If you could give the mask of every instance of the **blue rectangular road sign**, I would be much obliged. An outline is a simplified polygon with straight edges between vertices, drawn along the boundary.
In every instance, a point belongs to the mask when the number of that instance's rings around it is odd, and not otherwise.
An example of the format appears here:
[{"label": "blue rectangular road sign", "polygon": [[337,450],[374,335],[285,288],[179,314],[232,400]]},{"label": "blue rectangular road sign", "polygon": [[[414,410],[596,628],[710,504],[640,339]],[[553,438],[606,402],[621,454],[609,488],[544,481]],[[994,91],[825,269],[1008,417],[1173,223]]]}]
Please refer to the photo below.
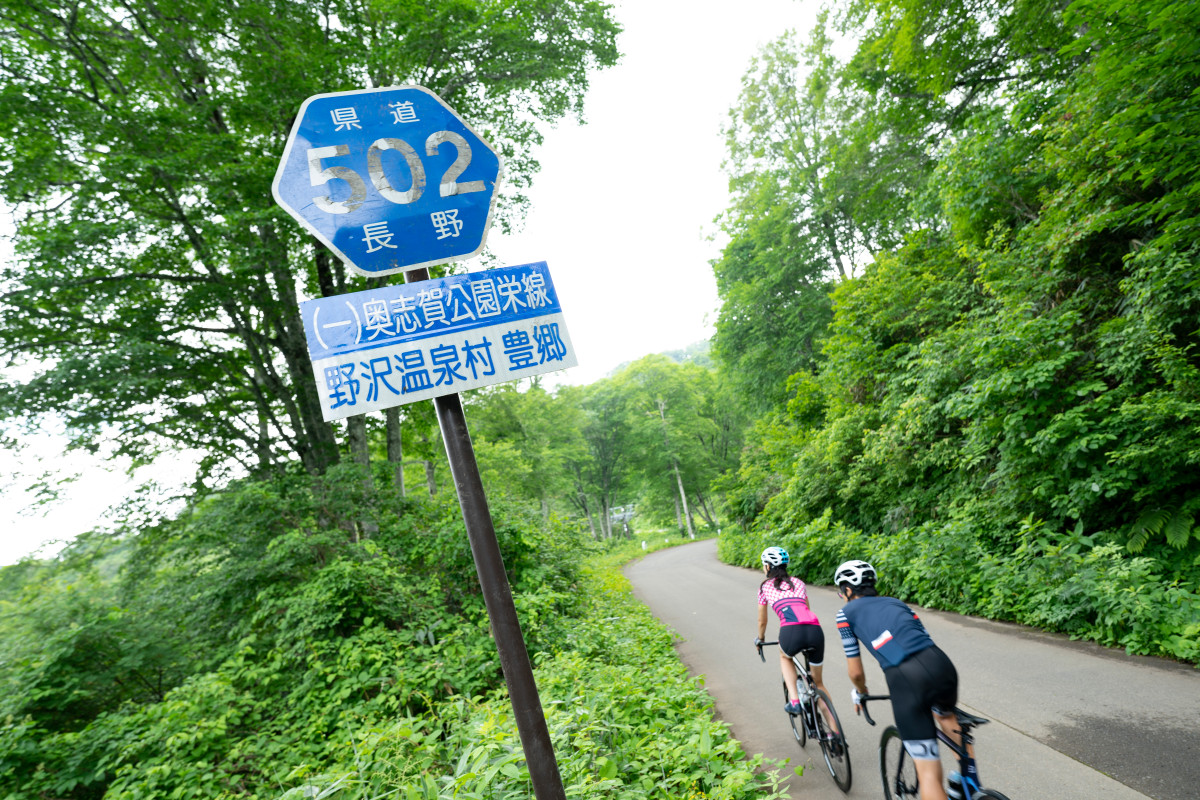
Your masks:
[{"label": "blue rectangular road sign", "polygon": [[304,301],[300,308],[325,420],[329,421],[420,400],[572,367],[577,364],[560,305],[545,261]]}]

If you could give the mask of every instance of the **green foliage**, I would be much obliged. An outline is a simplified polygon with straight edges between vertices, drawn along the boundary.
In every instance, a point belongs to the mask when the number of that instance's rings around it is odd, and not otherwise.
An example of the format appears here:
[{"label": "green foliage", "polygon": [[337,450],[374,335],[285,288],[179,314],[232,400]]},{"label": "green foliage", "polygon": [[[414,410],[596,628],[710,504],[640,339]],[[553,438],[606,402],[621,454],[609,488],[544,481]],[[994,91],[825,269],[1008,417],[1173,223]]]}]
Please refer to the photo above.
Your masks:
[{"label": "green foliage", "polygon": [[[747,760],[738,743],[729,736],[728,725],[714,720],[712,702],[697,679],[689,678],[674,652],[670,635],[632,595],[619,567],[638,550],[628,547],[591,559],[582,579],[583,614],[553,648],[536,655],[535,672],[563,783],[570,797],[689,798],[779,798],[778,772],[759,755]],[[402,798],[528,798],[532,788],[506,696],[458,698],[439,705],[436,716],[446,727],[440,733],[428,718],[410,718],[363,730],[342,744],[343,759],[335,766],[316,775],[297,770],[290,778],[306,781],[280,796],[376,797],[393,790]]]},{"label": "green foliage", "polygon": [[727,384],[697,356],[676,360],[664,355],[650,355],[624,366],[611,376],[586,387],[561,387],[552,396],[535,384],[524,391],[509,387],[479,394],[471,403],[471,418],[486,486],[515,501],[536,503],[544,515],[551,512],[574,513],[588,521],[595,539],[607,539],[622,532],[612,530],[610,512],[617,506],[638,505],[639,520],[663,524],[686,496],[688,509],[716,529],[716,500],[711,490],[715,478],[736,464],[747,417]]},{"label": "green foliage", "polygon": [[572,482],[568,464],[582,462],[586,456],[586,443],[583,437],[583,410],[569,394],[549,394],[536,383],[523,392],[514,384],[503,384],[489,391],[477,393],[471,400],[472,433],[482,468],[489,472],[487,486],[511,497],[534,500],[547,509],[552,499],[569,494]]},{"label": "green foliage", "polygon": [[569,115],[579,117],[591,72],[615,63],[617,27],[606,4],[592,0],[459,0],[452,2],[202,2],[167,0],[73,4],[49,0],[3,0],[0,5],[0,61],[5,65],[0,94],[0,134],[6,145],[0,196],[17,213],[16,258],[0,270],[0,359],[25,368],[0,391],[0,417],[61,414],[76,445],[149,461],[168,448],[198,450],[204,472],[231,469],[236,474],[282,469],[294,457],[316,475],[338,460],[332,426],[322,420],[297,305],[303,299],[366,287],[272,202],[270,185],[294,117],[302,101],[313,94],[404,84],[426,85],[477,125],[505,160],[504,208],[496,221],[507,227],[527,203],[524,194],[538,168],[533,154],[545,126]]},{"label": "green foliage", "polygon": [[[528,797],[532,788],[475,579],[456,507],[425,502],[409,505],[397,519],[380,514],[378,537],[356,542],[341,527],[292,529],[312,498],[302,482],[287,485],[246,482],[157,537],[125,564],[142,579],[115,583],[88,574],[86,561],[25,588],[38,607],[8,603],[0,623],[5,706],[0,711],[0,796],[8,798],[196,798],[357,797],[478,798]],[[712,700],[678,661],[669,632],[633,597],[619,567],[641,550],[629,545],[584,558],[593,547],[575,526],[500,508],[497,529],[564,782],[573,797],[689,798],[779,798],[778,777],[759,756],[747,760],[725,724],[714,720]],[[227,636],[208,635],[205,658],[173,665],[185,673],[155,696],[96,692],[107,681],[124,685],[131,670],[153,668],[139,648],[186,648],[191,642],[162,633],[188,611],[168,604],[155,610],[171,619],[143,620],[136,615],[144,596],[175,587],[174,602],[208,602],[214,590],[198,564],[228,578],[247,579],[256,590],[252,604],[228,607]],[[236,551],[235,539],[268,520],[267,508],[284,515],[258,552]],[[104,606],[110,627],[97,627]]]},{"label": "green foliage", "polygon": [[[829,540],[798,545],[823,572],[843,557],[878,557],[895,591],[926,604],[1040,625],[1131,649],[1195,660],[1196,603],[1187,589],[1200,579],[1200,323],[1200,250],[1197,246],[1198,6],[1169,0],[960,5],[849,0],[836,10],[836,30],[854,39],[844,65],[822,19],[801,59],[783,42],[765,48],[762,58],[783,69],[779,76],[752,65],[738,114],[755,136],[730,139],[730,159],[742,172],[728,218],[742,220],[740,251],[770,253],[769,277],[746,270],[747,286],[723,293],[723,313],[741,314],[740,295],[784,297],[807,290],[804,278],[784,265],[814,257],[812,241],[796,242],[792,230],[810,228],[836,205],[848,231],[887,233],[859,238],[871,262],[832,289],[830,320],[811,335],[820,352],[788,376],[772,375],[771,407],[762,412],[740,464],[721,483],[749,550],[730,543],[728,557],[748,561],[765,534],[829,529]],[[821,130],[760,124],[774,107],[824,116]],[[815,184],[783,169],[778,153],[818,154],[800,165],[817,168]],[[751,349],[716,347],[723,370],[743,371]],[[808,274],[838,274],[842,262],[830,251],[816,254]],[[898,197],[884,229],[868,198]],[[876,169],[856,184],[862,165],[882,158],[900,170]],[[795,96],[769,104],[781,82],[796,87]]]},{"label": "green foliage", "polygon": [[1128,653],[1171,657],[1200,665],[1200,594],[1186,582],[1165,576],[1162,561],[1145,557],[1131,558],[1117,542],[1099,544],[1078,530],[1057,533],[1038,520],[1028,519],[1001,544],[987,548],[975,524],[965,519],[911,528],[892,534],[868,534],[834,521],[829,513],[791,530],[769,529],[723,533],[718,546],[723,561],[754,567],[763,548],[773,544],[787,548],[796,574],[815,584],[830,584],[836,566],[847,559],[868,559],[880,571],[879,591],[923,606],[1021,623],[1126,649]]},{"label": "green foliage", "polygon": [[[404,502],[388,492],[367,492],[360,470],[342,465],[316,480],[298,471],[271,481],[245,481],[200,502],[182,517],[136,537],[119,579],[107,579],[99,572],[112,546],[68,559],[5,600],[0,625],[0,681],[6,690],[0,714],[0,783],[6,790],[66,797],[265,796],[294,765],[329,762],[337,734],[404,715],[422,715],[449,697],[485,695],[503,683],[459,509],[454,502]],[[495,503],[496,531],[530,649],[535,651],[560,638],[570,623],[571,595],[587,540],[573,523]],[[350,519],[374,519],[378,529],[368,540]]]}]

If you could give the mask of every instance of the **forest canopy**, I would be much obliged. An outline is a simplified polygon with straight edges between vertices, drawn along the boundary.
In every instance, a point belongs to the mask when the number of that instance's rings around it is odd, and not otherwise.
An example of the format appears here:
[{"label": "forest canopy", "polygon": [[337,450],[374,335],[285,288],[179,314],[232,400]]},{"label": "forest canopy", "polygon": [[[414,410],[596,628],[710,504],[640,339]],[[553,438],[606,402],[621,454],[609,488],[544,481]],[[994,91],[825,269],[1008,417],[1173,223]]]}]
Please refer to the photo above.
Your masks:
[{"label": "forest canopy", "polygon": [[[981,3],[843,0],[828,5],[815,28],[771,41],[748,67],[726,127],[730,204],[718,221],[726,245],[712,267],[722,303],[712,344],[638,359],[587,386],[508,383],[463,398],[519,614],[566,774],[578,796],[771,798],[778,782],[743,755],[674,658],[670,638],[621,587],[616,565],[646,548],[716,532],[724,560],[753,566],[766,544],[783,545],[814,583],[848,557],[875,562],[885,591],[921,605],[1025,623],[1145,654],[1200,663],[1200,5],[1169,0]],[[592,73],[617,61],[613,9],[589,0],[60,4],[1,0],[0,197],[18,211],[17,260],[0,272],[0,417],[34,427],[51,412],[65,416],[74,445],[143,462],[187,448],[204,454],[197,488],[181,512],[83,536],[58,557],[0,568],[0,796],[19,798],[158,798],[530,796],[480,592],[429,404],[334,428],[321,420],[295,303],[365,287],[270,202],[270,181],[300,97],[398,82],[427,84],[478,124],[507,160],[510,182],[501,224],[516,219],[537,166],[528,155],[548,123],[578,113]]]},{"label": "forest canopy", "polygon": [[1200,248],[1197,244],[1200,174],[1200,11],[1195,4],[1162,0],[954,4],[852,0],[832,6],[807,38],[784,37],[763,50],[747,76],[728,125],[730,185],[736,197],[721,221],[731,240],[715,267],[723,303],[713,346],[721,368],[759,410],[738,475],[725,484],[747,533],[722,544],[727,557],[748,565],[764,542],[791,536],[804,566],[824,575],[843,557],[877,558],[887,563],[891,590],[922,603],[1046,626],[1141,651],[1200,658],[1200,526]]},{"label": "forest canopy", "polygon": [[617,26],[607,6],[593,0],[456,0],[452,2],[176,2],[88,3],[6,0],[0,6],[0,135],[8,146],[0,164],[0,198],[15,210],[17,258],[0,271],[0,361],[11,369],[0,396],[0,416],[34,421],[51,413],[65,418],[73,444],[146,463],[162,452],[190,449],[201,454],[201,476],[277,471],[293,458],[317,475],[339,460],[335,431],[321,416],[296,303],[306,297],[344,293],[365,286],[272,202],[271,181],[300,102],[314,94],[407,83],[427,86],[479,127],[507,163],[507,191],[499,223],[508,226],[526,206],[524,193],[539,168],[532,154],[547,124],[580,113],[592,71],[615,63]]}]

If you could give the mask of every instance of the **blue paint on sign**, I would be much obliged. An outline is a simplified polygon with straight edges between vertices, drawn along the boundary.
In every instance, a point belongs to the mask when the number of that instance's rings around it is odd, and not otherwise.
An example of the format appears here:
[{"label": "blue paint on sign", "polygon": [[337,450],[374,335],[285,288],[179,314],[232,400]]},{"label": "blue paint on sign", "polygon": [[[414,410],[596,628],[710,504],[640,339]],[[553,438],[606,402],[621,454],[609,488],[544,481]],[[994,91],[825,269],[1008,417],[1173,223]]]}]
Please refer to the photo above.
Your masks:
[{"label": "blue paint on sign", "polygon": [[490,223],[501,166],[497,153],[436,95],[424,87],[408,86],[315,95],[302,104],[271,188],[278,203],[327,246],[363,274],[376,276],[468,258],[482,250]]},{"label": "blue paint on sign", "polygon": [[577,362],[546,262],[529,264],[304,301],[300,307],[325,419],[330,420],[405,403],[575,366]]}]

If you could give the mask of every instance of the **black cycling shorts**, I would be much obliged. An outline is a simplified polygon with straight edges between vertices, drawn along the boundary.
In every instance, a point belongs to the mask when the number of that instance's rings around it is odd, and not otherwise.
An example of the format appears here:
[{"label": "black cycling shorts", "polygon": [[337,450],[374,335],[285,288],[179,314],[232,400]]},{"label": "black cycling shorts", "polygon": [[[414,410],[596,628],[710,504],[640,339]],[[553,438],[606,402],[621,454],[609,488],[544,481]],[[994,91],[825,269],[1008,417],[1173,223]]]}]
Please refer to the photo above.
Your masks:
[{"label": "black cycling shorts", "polygon": [[789,656],[794,656],[802,650],[808,651],[809,666],[819,666],[823,664],[825,646],[824,641],[824,635],[820,625],[812,624],[795,624],[780,626],[779,642],[781,650]]},{"label": "black cycling shorts", "polygon": [[894,719],[903,741],[931,740],[936,738],[936,729],[932,714],[934,706],[944,712],[951,712],[957,702],[958,679],[956,670],[949,658],[938,647],[934,646],[917,652],[898,665],[884,670],[891,698]]}]

